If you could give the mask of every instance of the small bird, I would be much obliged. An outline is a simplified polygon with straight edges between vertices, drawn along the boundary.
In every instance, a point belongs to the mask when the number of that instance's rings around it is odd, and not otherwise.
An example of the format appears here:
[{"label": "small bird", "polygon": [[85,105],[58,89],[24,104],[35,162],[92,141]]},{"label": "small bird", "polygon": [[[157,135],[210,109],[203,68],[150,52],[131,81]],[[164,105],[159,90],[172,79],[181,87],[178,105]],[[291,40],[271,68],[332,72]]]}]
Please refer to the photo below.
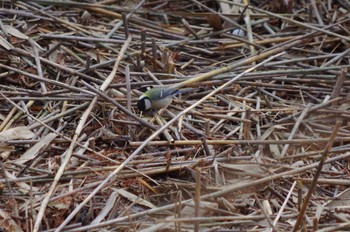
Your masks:
[{"label": "small bird", "polygon": [[140,111],[147,111],[152,109],[154,110],[158,110],[164,108],[166,108],[172,101],[172,99],[174,95],[190,91],[193,89],[191,88],[180,90],[175,88],[169,87],[163,86],[165,87],[155,87],[148,90],[141,95],[138,100],[137,105]]}]

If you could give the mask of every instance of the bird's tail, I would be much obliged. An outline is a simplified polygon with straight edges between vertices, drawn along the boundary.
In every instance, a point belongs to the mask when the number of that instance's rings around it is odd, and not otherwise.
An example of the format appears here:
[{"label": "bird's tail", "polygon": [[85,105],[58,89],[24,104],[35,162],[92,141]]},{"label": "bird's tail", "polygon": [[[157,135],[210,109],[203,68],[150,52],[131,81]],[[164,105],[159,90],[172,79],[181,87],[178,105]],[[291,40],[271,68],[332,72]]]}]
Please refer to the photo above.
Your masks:
[{"label": "bird's tail", "polygon": [[193,88],[181,88],[183,89],[178,89],[175,93],[175,95],[181,94],[189,92],[193,92],[196,90]]}]

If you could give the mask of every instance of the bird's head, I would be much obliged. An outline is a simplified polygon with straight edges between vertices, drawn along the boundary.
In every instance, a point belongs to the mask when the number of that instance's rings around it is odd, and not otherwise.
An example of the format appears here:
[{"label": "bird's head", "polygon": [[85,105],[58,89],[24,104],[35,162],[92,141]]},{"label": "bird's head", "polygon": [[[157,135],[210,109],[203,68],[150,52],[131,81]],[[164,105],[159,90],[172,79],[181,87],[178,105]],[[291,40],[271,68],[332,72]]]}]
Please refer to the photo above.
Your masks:
[{"label": "bird's head", "polygon": [[152,103],[149,97],[145,96],[141,96],[138,100],[137,102],[137,106],[140,111],[147,111],[151,109],[152,109]]}]

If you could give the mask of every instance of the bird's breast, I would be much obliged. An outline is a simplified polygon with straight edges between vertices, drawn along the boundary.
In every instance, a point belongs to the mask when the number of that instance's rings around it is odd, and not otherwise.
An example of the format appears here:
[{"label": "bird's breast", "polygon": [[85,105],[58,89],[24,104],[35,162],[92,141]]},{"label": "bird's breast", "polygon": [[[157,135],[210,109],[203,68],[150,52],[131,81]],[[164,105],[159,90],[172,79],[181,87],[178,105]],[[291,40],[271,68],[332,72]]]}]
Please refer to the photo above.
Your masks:
[{"label": "bird's breast", "polygon": [[161,108],[166,108],[172,101],[172,97],[170,96],[159,100],[156,100],[152,101],[152,108],[156,110],[163,109]]}]

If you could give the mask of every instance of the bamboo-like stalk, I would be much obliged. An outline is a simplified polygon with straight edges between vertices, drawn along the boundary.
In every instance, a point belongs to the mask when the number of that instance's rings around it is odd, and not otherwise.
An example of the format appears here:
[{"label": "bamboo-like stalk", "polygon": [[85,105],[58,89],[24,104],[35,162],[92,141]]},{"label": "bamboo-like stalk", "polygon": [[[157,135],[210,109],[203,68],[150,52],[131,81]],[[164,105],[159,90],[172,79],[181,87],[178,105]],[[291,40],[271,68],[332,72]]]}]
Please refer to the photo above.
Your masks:
[{"label": "bamboo-like stalk", "polygon": [[[321,138],[317,139],[298,139],[276,140],[206,140],[207,144],[212,145],[229,145],[248,144],[252,145],[269,144],[302,144],[306,144],[323,143],[328,141],[330,139],[326,138]],[[167,141],[158,141],[150,142],[146,145],[151,146],[157,145],[160,146],[173,145],[177,146],[194,145],[198,145],[202,144],[202,140],[189,140],[185,141],[175,141],[171,143]],[[334,139],[337,142],[345,142],[350,141],[350,137],[338,137]],[[140,146],[143,142],[129,142],[130,146],[136,147]]]},{"label": "bamboo-like stalk", "polygon": [[[238,227],[242,230],[293,231],[293,226],[288,222],[297,220],[307,230],[339,230],[349,226],[347,219],[338,213],[349,208],[341,204],[348,199],[346,161],[349,157],[350,128],[346,122],[350,119],[349,103],[349,61],[347,4],[340,0],[335,8],[332,1],[219,1],[129,1],[105,0],[94,3],[49,0],[17,1],[3,0],[0,23],[0,117],[1,163],[0,194],[3,202],[11,202],[11,207],[0,212],[13,230],[73,231],[106,229],[150,231],[161,227],[165,230],[217,230]],[[147,112],[139,112],[136,102],[143,86],[162,85],[179,88],[191,87],[191,91],[175,96],[168,108],[164,109],[157,121]],[[72,220],[78,210],[83,213],[84,226]],[[299,220],[302,214],[311,219],[312,225]],[[333,128],[338,119],[342,121],[336,135]],[[303,198],[303,192],[307,187],[312,197]],[[51,211],[60,208],[54,212],[57,217],[50,217]],[[143,201],[134,201],[136,195]],[[161,135],[167,129],[167,136]],[[65,209],[71,209],[68,216]]]},{"label": "bamboo-like stalk", "polygon": [[[60,178],[72,155],[73,149],[78,138],[83,128],[88,116],[95,105],[97,100],[96,96],[91,102],[89,106],[82,117],[82,119],[77,127],[70,146],[66,153],[65,152],[65,157],[63,162],[55,177],[54,181],[51,186],[49,191],[45,197],[39,210],[38,215],[36,219],[33,231],[35,232],[39,230],[40,224],[49,200],[54,192],[57,184]],[[119,64],[131,40],[130,36],[126,41],[118,57],[111,73],[108,78],[100,87],[101,92],[106,90],[106,89],[113,79],[116,72]],[[59,231],[70,221],[69,216],[61,225],[56,231]]]}]

